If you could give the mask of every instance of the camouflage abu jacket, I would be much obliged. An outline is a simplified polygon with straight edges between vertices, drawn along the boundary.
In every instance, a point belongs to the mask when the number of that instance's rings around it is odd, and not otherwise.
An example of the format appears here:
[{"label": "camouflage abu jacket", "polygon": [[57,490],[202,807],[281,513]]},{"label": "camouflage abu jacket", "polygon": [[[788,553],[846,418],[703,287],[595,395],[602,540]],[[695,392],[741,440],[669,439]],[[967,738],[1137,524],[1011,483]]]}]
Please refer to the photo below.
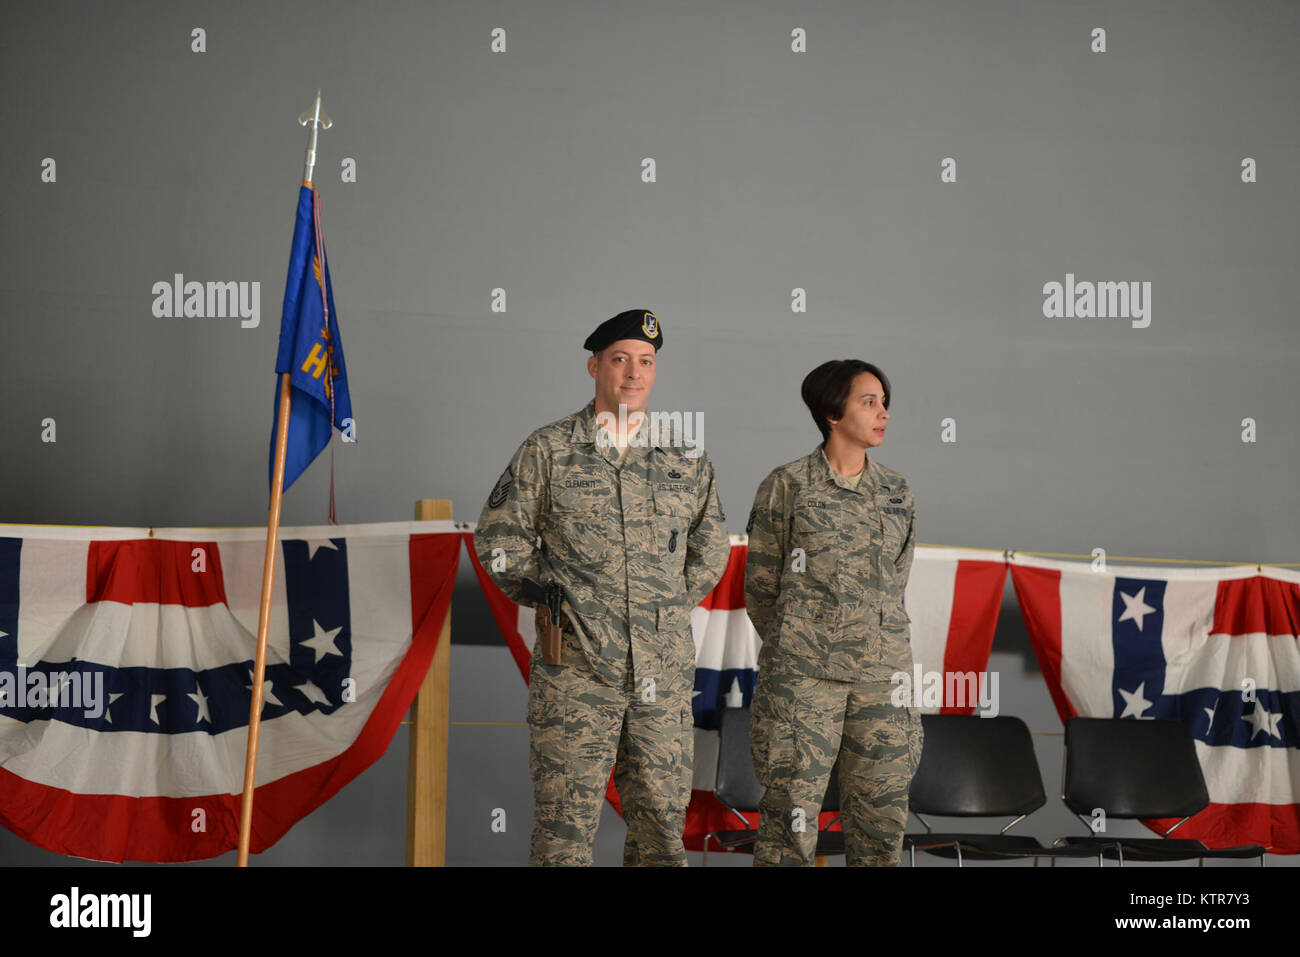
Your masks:
[{"label": "camouflage abu jacket", "polygon": [[702,450],[693,459],[666,434],[653,446],[647,419],[635,436],[644,446],[630,445],[620,463],[617,448],[597,443],[594,399],[582,410],[536,430],[520,446],[483,507],[475,534],[475,552],[491,577],[515,603],[525,604],[519,587],[522,577],[555,578],[566,589],[566,613],[576,626],[563,637],[566,645],[576,642],[594,673],[611,686],[623,686],[630,655],[636,689],[670,675],[692,683],[696,657],[688,613],[714,588],[729,560],[730,546],[710,460]]},{"label": "camouflage abu jacket", "polygon": [[760,485],[749,520],[745,594],[747,611],[763,643],[758,665],[797,674],[841,680],[887,680],[895,671],[911,671],[910,620],[902,602],[913,558],[915,535],[912,488],[902,476],[870,459],[856,489],[831,469],[821,444],[810,455],[775,469]]}]

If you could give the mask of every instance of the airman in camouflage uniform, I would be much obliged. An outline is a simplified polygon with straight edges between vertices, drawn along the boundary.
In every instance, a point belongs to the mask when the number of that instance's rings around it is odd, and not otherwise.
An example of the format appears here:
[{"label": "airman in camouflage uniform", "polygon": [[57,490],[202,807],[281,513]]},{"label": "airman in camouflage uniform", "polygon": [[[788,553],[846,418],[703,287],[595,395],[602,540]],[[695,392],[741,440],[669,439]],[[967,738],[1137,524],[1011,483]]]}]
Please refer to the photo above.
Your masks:
[{"label": "airman in camouflage uniform", "polygon": [[691,788],[694,735],[692,701],[696,655],[689,615],[721,578],[731,551],[710,461],[702,449],[683,448],[679,436],[657,435],[645,417],[621,454],[596,414],[617,411],[617,402],[642,411],[654,377],[654,361],[663,336],[654,313],[633,309],[603,323],[583,346],[596,353],[587,366],[596,381],[596,398],[583,409],[533,432],[516,452],[482,510],[475,535],[475,551],[493,579],[513,601],[522,605],[521,578],[556,579],[564,588],[566,618],[559,666],[545,663],[538,640],[532,652],[527,716],[535,800],[530,863],[587,866],[612,765],[627,829],[624,864],[685,866],[684,821]]},{"label": "airman in camouflage uniform", "polygon": [[[908,787],[920,760],[923,734],[918,710],[892,705],[892,674],[912,671],[909,620],[903,601],[915,544],[913,492],[905,478],[866,456],[866,449],[882,442],[889,398],[888,381],[876,367],[854,360],[824,364],[804,381],[804,396],[827,439],[807,456],[777,468],[759,486],[747,528],[746,609],[762,641],[751,723],[751,746],[757,777],[765,786],[754,864],[811,864],[815,853],[818,815],[832,769],[838,757],[841,819],[849,865],[897,865],[908,811]],[[832,468],[828,449],[838,462],[854,461],[862,473],[846,476]]]}]

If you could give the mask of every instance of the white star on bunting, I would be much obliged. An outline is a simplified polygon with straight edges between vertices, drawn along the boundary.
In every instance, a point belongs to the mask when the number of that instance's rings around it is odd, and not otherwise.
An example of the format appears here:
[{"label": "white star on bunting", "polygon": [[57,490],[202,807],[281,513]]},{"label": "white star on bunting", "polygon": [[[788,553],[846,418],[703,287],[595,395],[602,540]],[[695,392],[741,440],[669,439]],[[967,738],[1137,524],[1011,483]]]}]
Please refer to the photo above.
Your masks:
[{"label": "white star on bunting", "polygon": [[318,540],[307,540],[309,552],[309,560],[313,559],[319,549],[327,548],[337,552],[339,547],[332,541],[328,539]]},{"label": "white star on bunting", "polygon": [[309,680],[295,687],[301,691],[308,700],[321,705],[329,705],[330,702],[321,689],[315,684]]},{"label": "white star on bunting", "polygon": [[311,649],[314,653],[314,663],[318,663],[323,656],[334,655],[342,656],[342,652],[338,647],[335,639],[342,629],[342,625],[328,632],[320,626],[319,622],[313,618],[314,637],[302,640],[301,644]]},{"label": "white star on bunting", "polygon": [[1278,731],[1278,726],[1282,717],[1281,713],[1272,713],[1261,708],[1260,702],[1256,701],[1254,711],[1242,715],[1242,720],[1246,721],[1254,728],[1249,740],[1252,741],[1261,731],[1272,737],[1280,738]]},{"label": "white star on bunting", "polygon": [[1126,702],[1124,711],[1119,717],[1124,718],[1128,717],[1141,718],[1146,710],[1151,707],[1152,702],[1144,698],[1144,681],[1132,693],[1120,688],[1119,692]]},{"label": "white star on bunting", "polygon": [[1136,595],[1131,596],[1121,591],[1120,596],[1126,605],[1125,610],[1117,620],[1117,623],[1129,620],[1136,621],[1140,632],[1143,628],[1144,616],[1155,611],[1154,607],[1145,604],[1144,600],[1145,586],[1143,586]]},{"label": "white star on bunting", "polygon": [[205,722],[212,724],[207,698],[203,693],[200,687],[196,686],[196,692],[186,695],[195,702],[198,708],[198,714],[196,720],[199,723]]},{"label": "white star on bunting", "polygon": [[123,696],[123,693],[115,693],[109,692],[109,700],[105,709],[104,714],[106,722],[112,724],[111,709],[114,702],[119,698]]}]

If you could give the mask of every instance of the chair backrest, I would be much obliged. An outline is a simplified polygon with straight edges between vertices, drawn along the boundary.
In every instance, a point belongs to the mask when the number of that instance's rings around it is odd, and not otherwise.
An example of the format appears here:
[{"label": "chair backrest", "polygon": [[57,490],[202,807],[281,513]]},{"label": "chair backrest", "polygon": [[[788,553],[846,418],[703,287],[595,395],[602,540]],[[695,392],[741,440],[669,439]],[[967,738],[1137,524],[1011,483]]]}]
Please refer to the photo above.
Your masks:
[{"label": "chair backrest", "polygon": [[1029,730],[1021,719],[1005,715],[990,718],[971,715],[922,715],[924,742],[920,763],[909,788],[909,807],[918,813],[957,817],[1022,815],[1032,813],[1047,801]]},{"label": "chair backrest", "polygon": [[715,794],[719,801],[726,806],[739,811],[756,811],[765,789],[756,779],[750,748],[750,708],[726,708],[721,712]]},{"label": "chair backrest", "polygon": [[1062,799],[1074,813],[1088,816],[1101,807],[1108,817],[1125,818],[1189,817],[1208,806],[1209,796],[1189,728],[1180,721],[1167,719],[1075,718],[1068,719],[1065,728],[1066,760]]}]

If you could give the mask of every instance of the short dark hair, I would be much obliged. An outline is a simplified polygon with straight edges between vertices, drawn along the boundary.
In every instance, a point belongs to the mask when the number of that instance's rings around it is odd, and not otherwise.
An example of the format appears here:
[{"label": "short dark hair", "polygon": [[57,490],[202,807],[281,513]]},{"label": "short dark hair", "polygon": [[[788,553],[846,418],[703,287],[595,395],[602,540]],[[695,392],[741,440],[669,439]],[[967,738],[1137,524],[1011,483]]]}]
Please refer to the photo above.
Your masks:
[{"label": "short dark hair", "polygon": [[879,378],[883,388],[883,406],[888,409],[891,396],[891,385],[885,373],[873,364],[857,359],[829,360],[817,367],[805,377],[801,386],[801,395],[823,437],[823,442],[829,439],[830,428],[827,421],[828,417],[842,418],[853,380],[865,371]]}]

